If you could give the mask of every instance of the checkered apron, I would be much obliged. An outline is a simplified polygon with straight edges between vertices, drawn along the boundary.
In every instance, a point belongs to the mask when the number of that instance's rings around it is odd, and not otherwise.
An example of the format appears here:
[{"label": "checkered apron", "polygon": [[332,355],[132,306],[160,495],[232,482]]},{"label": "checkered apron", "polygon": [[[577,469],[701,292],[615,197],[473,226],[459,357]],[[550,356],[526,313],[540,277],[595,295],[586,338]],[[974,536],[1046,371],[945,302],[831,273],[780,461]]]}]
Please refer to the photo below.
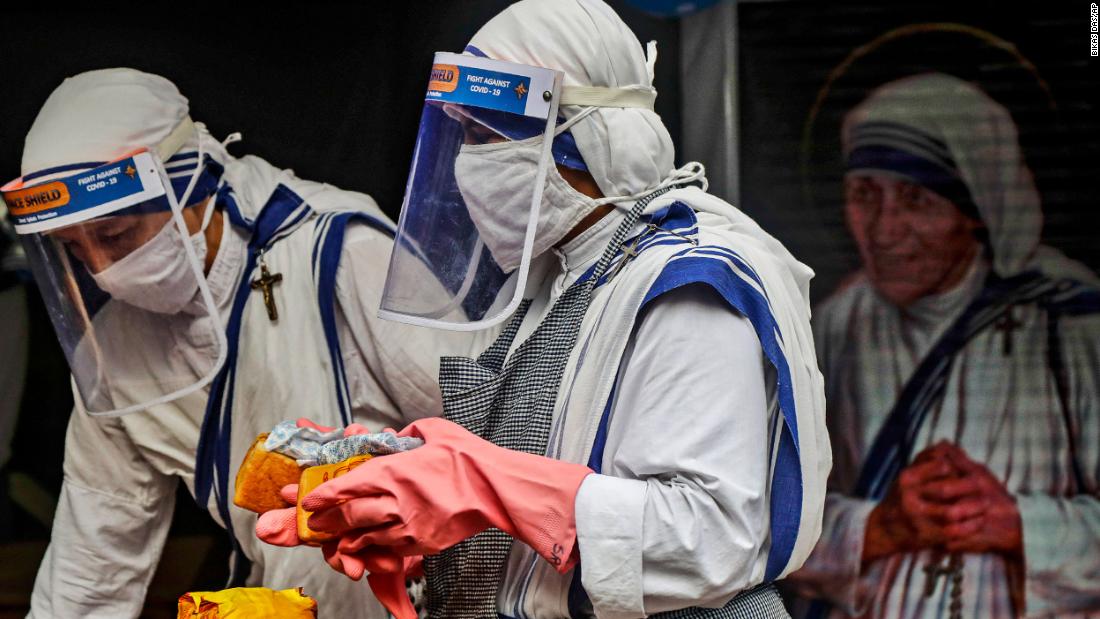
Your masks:
[{"label": "checkered apron", "polygon": [[[497,340],[475,360],[464,357],[442,357],[439,382],[443,398],[443,417],[501,447],[544,456],[562,376],[596,285],[649,202],[671,188],[663,188],[639,200],[621,223],[590,277],[575,283],[563,293],[534,332],[508,358],[508,352],[531,304],[524,300]],[[430,619],[497,619],[497,597],[513,538],[499,529],[491,528],[423,561],[427,580],[427,608]],[[773,588],[769,587],[741,595],[723,609],[690,609],[659,615],[670,617],[789,617]]]}]

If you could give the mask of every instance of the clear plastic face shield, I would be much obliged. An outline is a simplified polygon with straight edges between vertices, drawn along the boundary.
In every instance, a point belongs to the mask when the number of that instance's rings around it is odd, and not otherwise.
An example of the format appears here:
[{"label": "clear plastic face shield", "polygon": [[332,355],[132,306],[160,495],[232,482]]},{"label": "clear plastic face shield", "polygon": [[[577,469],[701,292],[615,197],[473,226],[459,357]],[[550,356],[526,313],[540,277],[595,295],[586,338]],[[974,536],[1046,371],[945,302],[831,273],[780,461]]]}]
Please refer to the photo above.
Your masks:
[{"label": "clear plastic face shield", "polygon": [[472,56],[441,52],[436,54],[381,305],[380,317],[414,324],[456,330],[483,329],[505,320],[518,306],[530,266],[535,229],[548,167],[553,164],[551,150],[563,74],[553,70]]},{"label": "clear plastic face shield", "polygon": [[[167,167],[156,153],[144,149],[104,165],[84,164],[74,173],[69,165],[18,179],[0,188],[72,372],[75,387],[84,409],[91,415],[121,415],[181,397],[208,384],[226,358],[225,334],[203,272],[206,248],[203,232],[215,207],[211,201],[190,201],[202,172],[202,155],[171,159]],[[180,203],[206,206],[202,214],[188,213],[197,231],[189,231]],[[173,181],[186,187],[177,202]]]}]

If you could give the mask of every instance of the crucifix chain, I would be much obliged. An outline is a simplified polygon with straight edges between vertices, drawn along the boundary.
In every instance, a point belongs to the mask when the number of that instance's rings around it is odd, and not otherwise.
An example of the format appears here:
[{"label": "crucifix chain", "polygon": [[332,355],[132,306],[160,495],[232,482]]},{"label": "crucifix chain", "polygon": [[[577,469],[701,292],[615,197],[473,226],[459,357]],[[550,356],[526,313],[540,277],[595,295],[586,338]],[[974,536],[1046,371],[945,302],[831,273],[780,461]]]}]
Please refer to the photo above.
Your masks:
[{"label": "crucifix chain", "polygon": [[697,240],[671,230],[664,229],[652,223],[646,223],[646,231],[638,235],[630,245],[624,243],[619,247],[623,255],[613,271],[608,276],[609,280],[614,278],[628,262],[638,256],[639,252],[638,249],[639,245],[648,235],[662,232],[670,234],[690,243],[697,246],[698,242]]},{"label": "crucifix chain", "polygon": [[935,591],[938,581],[941,576],[949,577],[951,588],[949,610],[949,619],[961,619],[963,574],[961,554],[953,553],[949,557],[945,565],[941,563],[942,558],[938,557],[922,568],[925,574],[925,582],[924,593],[925,597],[931,597]]}]

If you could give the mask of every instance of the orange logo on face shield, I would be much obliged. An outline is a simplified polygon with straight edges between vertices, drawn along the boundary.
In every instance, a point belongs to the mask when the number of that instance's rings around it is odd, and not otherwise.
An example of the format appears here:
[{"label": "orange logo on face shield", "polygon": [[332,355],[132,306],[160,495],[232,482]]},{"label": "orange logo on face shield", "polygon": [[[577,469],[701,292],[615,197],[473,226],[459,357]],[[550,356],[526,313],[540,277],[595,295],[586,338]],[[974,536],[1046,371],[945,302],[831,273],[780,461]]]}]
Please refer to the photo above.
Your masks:
[{"label": "orange logo on face shield", "polygon": [[70,195],[67,187],[64,183],[55,181],[27,188],[3,193],[3,198],[13,216],[20,217],[43,211],[54,209],[68,204],[70,200]]},{"label": "orange logo on face shield", "polygon": [[459,69],[456,65],[436,64],[432,66],[430,81],[428,87],[428,91],[448,92],[452,92],[457,88],[459,77]]}]

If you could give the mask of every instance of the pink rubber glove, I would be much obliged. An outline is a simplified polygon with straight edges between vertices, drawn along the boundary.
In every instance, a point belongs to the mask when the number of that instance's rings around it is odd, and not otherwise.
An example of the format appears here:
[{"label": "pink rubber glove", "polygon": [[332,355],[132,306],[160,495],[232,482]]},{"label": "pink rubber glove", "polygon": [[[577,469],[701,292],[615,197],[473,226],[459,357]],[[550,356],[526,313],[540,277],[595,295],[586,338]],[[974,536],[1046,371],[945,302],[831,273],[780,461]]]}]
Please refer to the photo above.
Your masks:
[{"label": "pink rubber glove", "polygon": [[396,619],[417,619],[418,614],[409,597],[406,583],[409,578],[418,578],[423,576],[423,556],[402,556],[395,553],[389,547],[371,546],[355,554],[350,554],[339,551],[337,541],[321,545],[326,560],[333,569],[344,574],[357,581],[366,573],[368,583],[374,595]]},{"label": "pink rubber glove", "polygon": [[[418,615],[409,598],[405,587],[406,573],[421,569],[419,563],[420,557],[402,557],[385,548],[377,547],[367,548],[358,553],[350,554],[340,552],[337,541],[322,545],[322,552],[326,562],[334,569],[358,582],[366,572],[368,583],[377,599],[398,619],[416,619]],[[264,542],[277,546],[290,547],[301,545],[297,534],[296,507],[273,510],[260,515],[255,528],[257,536]],[[290,504],[297,504],[298,485],[292,484],[283,487],[280,492],[282,498]],[[306,418],[299,418],[296,423],[297,427],[308,427],[326,433],[336,429],[317,424]],[[367,433],[371,431],[357,422],[344,428],[344,437]],[[392,428],[385,431],[396,433]]]},{"label": "pink rubber glove", "polygon": [[333,431],[335,427],[322,426],[305,417],[296,419],[296,427],[300,428],[305,427],[310,428],[322,433],[327,433]]},{"label": "pink rubber glove", "polygon": [[[260,515],[255,528],[257,537],[267,543],[278,546],[289,547],[300,545],[300,541],[297,536],[296,507],[289,508],[272,510]],[[294,506],[297,502],[298,485],[290,484],[281,489],[280,494],[283,499]],[[296,421],[297,427],[309,427],[324,433],[330,432],[336,429],[317,424],[304,417]],[[346,427],[344,431],[344,437],[370,433],[368,429],[357,422]]]},{"label": "pink rubber glove", "polygon": [[[276,546],[287,547],[299,546],[301,543],[297,535],[296,512],[296,506],[287,508],[271,510],[260,515],[255,526],[255,531],[258,538],[265,542]],[[280,489],[280,495],[283,500],[293,505],[297,504],[298,484],[289,484]]]},{"label": "pink rubber glove", "polygon": [[583,479],[593,471],[584,466],[502,448],[482,439],[455,424],[439,418],[428,418],[412,423],[398,434],[422,438],[426,445],[411,451],[370,460],[347,474],[326,482],[302,499],[302,506],[313,513],[308,524],[315,530],[334,532],[343,535],[337,549],[342,553],[355,554],[370,546],[390,546],[400,555],[435,554],[490,527],[497,527],[525,543],[564,574],[576,563],[575,497]]},{"label": "pink rubber glove", "polygon": [[[416,619],[418,615],[409,598],[405,585],[407,573],[413,573],[420,568],[420,557],[403,557],[384,547],[368,547],[356,553],[346,553],[339,550],[338,543],[334,541],[322,545],[322,553],[329,566],[357,582],[366,574],[368,583],[376,598],[398,619]],[[261,515],[256,526],[257,537],[270,544],[286,547],[292,547],[301,544],[297,534],[295,507],[281,510],[273,510]],[[295,502],[297,498],[297,485],[287,485],[280,491],[285,501]]]},{"label": "pink rubber glove", "polygon": [[[296,428],[308,427],[323,433],[331,432],[337,428],[333,427],[323,426],[314,422],[307,418],[303,417],[296,420]],[[343,437],[364,434],[369,434],[370,432],[367,428],[358,423],[354,423],[344,428]],[[388,428],[384,431],[396,433],[396,432]]]},{"label": "pink rubber glove", "polygon": [[337,541],[321,545],[326,560],[333,569],[346,575],[354,580],[359,580],[365,572],[368,583],[374,595],[396,619],[417,619],[418,614],[408,595],[406,581],[408,576],[422,575],[422,557],[405,557],[398,555],[386,547],[370,546],[357,553],[350,554],[339,551]]}]

